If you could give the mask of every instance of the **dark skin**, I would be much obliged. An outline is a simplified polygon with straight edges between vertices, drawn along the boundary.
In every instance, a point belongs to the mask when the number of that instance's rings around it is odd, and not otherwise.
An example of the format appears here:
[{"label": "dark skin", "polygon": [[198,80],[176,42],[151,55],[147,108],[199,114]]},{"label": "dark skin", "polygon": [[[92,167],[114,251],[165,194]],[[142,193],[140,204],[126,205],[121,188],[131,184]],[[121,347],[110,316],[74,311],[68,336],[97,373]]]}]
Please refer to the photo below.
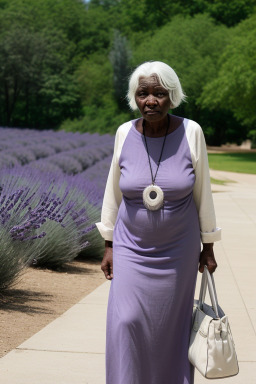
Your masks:
[{"label": "dark skin", "polygon": [[[141,133],[143,133],[142,122],[144,118],[145,121],[145,134],[149,137],[161,137],[165,135],[168,121],[167,115],[170,108],[172,107],[168,91],[161,86],[157,76],[153,75],[149,77],[141,77],[139,80],[139,84],[135,96],[135,100],[142,117],[137,123],[136,129]],[[216,270],[217,264],[214,256],[213,243],[204,243],[203,248],[200,254],[199,263],[199,272],[203,273],[205,264],[208,268],[209,272],[212,273]],[[101,264],[101,268],[107,280],[112,280],[113,276],[113,245],[112,241],[105,241],[105,249],[103,259]],[[174,131],[179,127],[183,120],[181,117],[170,115],[170,122],[167,133],[168,134]]]}]

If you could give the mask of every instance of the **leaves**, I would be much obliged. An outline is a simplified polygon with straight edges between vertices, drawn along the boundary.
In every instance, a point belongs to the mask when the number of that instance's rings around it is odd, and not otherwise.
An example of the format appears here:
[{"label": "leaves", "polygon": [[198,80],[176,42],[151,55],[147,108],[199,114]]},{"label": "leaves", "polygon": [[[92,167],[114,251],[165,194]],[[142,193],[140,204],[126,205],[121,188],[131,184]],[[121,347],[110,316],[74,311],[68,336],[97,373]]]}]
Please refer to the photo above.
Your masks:
[{"label": "leaves", "polygon": [[[18,127],[78,129],[82,131],[114,132],[119,124],[135,116],[127,108],[125,97],[127,89],[127,78],[135,66],[147,60],[162,60],[171,65],[177,72],[187,96],[187,103],[183,103],[175,112],[198,121],[204,129],[208,141],[212,144],[220,144],[226,140],[243,140],[255,122],[251,100],[255,97],[255,64],[253,60],[255,49],[255,24],[251,21],[255,12],[255,0],[232,0],[228,2],[207,0],[162,0],[91,0],[87,2],[80,0],[0,0],[0,125]],[[238,97],[240,106],[235,106]]]},{"label": "leaves", "polygon": [[250,127],[254,127],[256,121],[255,110],[256,84],[256,58],[255,54],[256,46],[256,15],[243,22],[235,29],[231,40],[220,58],[220,69],[217,76],[205,86],[201,98],[202,106],[213,109],[223,106],[231,111],[238,120],[245,126]]},{"label": "leaves", "polygon": [[118,32],[120,31],[115,30],[114,33],[113,45],[109,56],[113,69],[113,81],[115,96],[118,104],[121,109],[127,110],[126,96],[128,85],[128,78],[130,70],[129,66],[131,58],[131,51],[128,44],[127,39]]}]

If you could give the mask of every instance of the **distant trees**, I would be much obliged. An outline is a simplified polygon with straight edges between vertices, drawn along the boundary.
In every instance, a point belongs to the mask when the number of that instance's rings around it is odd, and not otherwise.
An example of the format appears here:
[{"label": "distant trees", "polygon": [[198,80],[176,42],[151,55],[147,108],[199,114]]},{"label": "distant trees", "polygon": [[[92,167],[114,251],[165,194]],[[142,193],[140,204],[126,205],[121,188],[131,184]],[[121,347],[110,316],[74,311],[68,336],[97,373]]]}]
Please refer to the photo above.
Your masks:
[{"label": "distant trees", "polygon": [[100,23],[104,28],[106,21],[102,16],[93,20],[88,16],[84,2],[80,0],[39,0],[35,2],[31,0],[11,0],[7,2],[0,0],[0,124],[6,126],[15,126],[39,128],[57,128],[61,122],[68,118],[74,118],[82,114],[82,108],[78,85],[74,73],[84,58],[110,44],[107,35],[101,32]]},{"label": "distant trees", "polygon": [[146,1],[128,0],[92,0],[86,3],[82,0],[0,0],[0,125],[41,128],[55,128],[62,127],[69,130],[115,132],[118,125],[136,115],[129,110],[125,99],[129,75],[133,68],[147,60],[163,60],[176,69],[188,99],[174,112],[198,121],[203,127],[208,143],[217,145],[229,141],[239,142],[248,137],[255,137],[255,119],[254,104],[256,88],[255,61],[255,0],[231,0],[227,3],[220,0],[182,0],[164,1],[150,0]]},{"label": "distant trees", "polygon": [[[1,70],[0,75],[0,117],[2,125],[11,126],[15,125],[37,127],[57,126],[61,117],[75,116],[76,105],[78,104],[78,98],[72,76],[69,72],[69,58],[67,53],[68,49],[64,36],[59,33],[55,34],[45,30],[31,33],[27,28],[20,26],[16,26],[2,35],[0,42],[0,66]],[[66,55],[60,55],[59,51],[65,52],[66,47]]]},{"label": "distant trees", "polygon": [[256,3],[255,0],[231,0],[227,1],[219,0],[157,0],[137,1],[139,0],[90,0],[89,5],[90,8],[97,6],[116,15],[115,26],[123,32],[130,34],[141,31],[146,32],[155,30],[169,22],[178,15],[182,15],[183,17],[201,14],[208,14],[216,23],[220,23],[230,27],[249,17],[255,10]]},{"label": "distant trees", "polygon": [[230,111],[233,115],[241,124],[244,128],[244,137],[256,124],[255,104],[256,96],[256,15],[253,16],[239,24],[233,31],[231,39],[219,59],[219,70],[216,76],[207,83],[201,96],[201,101],[203,106],[212,110],[220,108]]},{"label": "distant trees", "polygon": [[231,113],[227,122],[224,117],[220,127],[221,116],[223,108],[219,105],[217,111],[213,115],[211,106],[202,110],[202,93],[206,84],[216,77],[218,71],[219,59],[230,39],[231,31],[225,26],[216,26],[213,20],[206,15],[198,15],[194,17],[185,17],[177,16],[169,23],[157,31],[151,39],[144,42],[133,52],[134,58],[137,63],[147,59],[160,60],[165,62],[173,67],[180,78],[182,85],[187,96],[187,102],[182,104],[174,113],[186,116],[199,122],[204,129],[208,142],[217,145],[223,140],[227,139],[225,133],[228,129],[229,119],[233,120]]}]

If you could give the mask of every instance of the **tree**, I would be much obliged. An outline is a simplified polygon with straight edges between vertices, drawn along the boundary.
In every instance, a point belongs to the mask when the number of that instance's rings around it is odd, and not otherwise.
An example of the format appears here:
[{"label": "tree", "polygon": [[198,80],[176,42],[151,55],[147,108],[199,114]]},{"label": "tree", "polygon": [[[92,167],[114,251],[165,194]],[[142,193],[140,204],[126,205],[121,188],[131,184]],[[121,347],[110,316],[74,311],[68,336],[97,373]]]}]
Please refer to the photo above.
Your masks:
[{"label": "tree", "polygon": [[217,21],[226,25],[229,27],[236,25],[243,20],[249,17],[253,12],[256,6],[256,0],[229,0],[227,3],[222,0],[215,0],[211,1],[207,0],[209,1],[204,1],[205,5],[205,12],[209,13],[211,17],[212,17]]},{"label": "tree", "polygon": [[[0,36],[0,89],[1,111],[0,118],[2,124],[9,126],[20,125],[18,126],[45,127],[49,125],[52,127],[56,126],[59,119],[73,114],[72,108],[76,108],[77,100],[76,92],[72,83],[71,74],[67,72],[68,43],[64,36],[56,31],[44,31],[31,33],[30,30],[19,26],[15,26]],[[60,51],[66,52],[66,56],[60,53]],[[40,108],[40,114],[37,112]]]},{"label": "tree", "polygon": [[212,110],[216,110],[223,108],[232,112],[234,117],[242,124],[243,127],[240,138],[246,138],[249,130],[254,128],[256,121],[255,109],[256,89],[256,58],[255,54],[256,48],[256,15],[255,15],[239,24],[234,30],[233,36],[223,53],[220,57],[219,62],[220,69],[216,76],[209,82],[205,86],[201,98],[201,102],[204,108],[208,108]]},{"label": "tree", "polygon": [[96,0],[91,0],[89,3],[89,9],[94,8],[100,8],[116,15],[113,26],[118,29],[123,33],[131,38],[131,34],[135,34],[143,32],[151,32],[168,23],[178,15],[187,16],[194,16],[200,14],[207,14],[217,22],[229,26],[234,26],[251,15],[254,11],[256,4],[256,0],[231,0],[227,1],[219,0],[160,0]]},{"label": "tree", "polygon": [[[123,118],[133,116],[126,109],[125,96],[130,65],[135,66],[146,60],[156,59],[165,61],[174,67],[181,79],[182,84],[188,96],[188,102],[182,104],[177,112],[199,121],[204,128],[208,138],[218,143],[235,134],[241,137],[237,122],[244,119],[238,109],[234,112],[230,101],[215,108],[213,102],[203,102],[202,92],[220,73],[219,69],[224,64],[219,60],[230,40],[236,28],[231,27],[247,17],[253,10],[256,0],[231,0],[227,3],[220,0],[149,0],[92,0],[88,2],[80,0],[0,0],[0,124],[9,125],[53,128],[59,126],[63,120],[83,117],[92,130],[106,121],[106,126],[100,130],[107,129],[108,124],[113,126]],[[238,36],[237,44],[243,49],[243,45]],[[252,68],[253,64],[250,57],[247,65]],[[248,128],[253,124],[245,123]],[[133,58],[129,57],[132,49]],[[99,110],[102,116],[99,121]],[[250,87],[246,85],[248,93]],[[221,123],[224,115],[225,121]],[[254,47],[254,41],[250,44]]]},{"label": "tree", "polygon": [[176,112],[187,116],[195,120],[200,122],[202,117],[200,104],[198,102],[205,84],[214,78],[217,71],[218,60],[219,56],[228,42],[229,36],[229,30],[224,26],[216,26],[213,21],[206,15],[198,15],[193,18],[189,17],[184,18],[180,16],[175,17],[171,22],[167,24],[156,32],[152,39],[144,41],[137,48],[133,50],[133,64],[137,65],[142,62],[148,60],[158,60],[163,61],[170,65],[177,72],[184,90],[187,95],[187,103],[183,103]]},{"label": "tree", "polygon": [[208,144],[219,145],[228,141],[240,142],[247,137],[247,132],[255,123],[255,108],[253,100],[255,100],[255,21],[255,16],[244,21],[234,28],[228,28],[223,25],[216,25],[213,20],[206,15],[198,15],[193,18],[189,17],[183,18],[177,17],[156,32],[150,40],[143,41],[133,52],[133,64],[137,65],[146,60],[158,60],[163,61],[172,66],[177,73],[187,96],[187,102],[182,104],[174,113],[186,116],[200,123],[204,130]]},{"label": "tree", "polygon": [[110,59],[113,69],[113,77],[114,91],[116,99],[118,104],[121,109],[127,110],[127,103],[125,98],[128,86],[128,78],[130,71],[130,65],[129,65],[131,57],[131,51],[129,47],[127,39],[118,32],[120,31],[115,30],[114,33],[113,45],[109,55]]},{"label": "tree", "polygon": [[104,105],[109,104],[110,100],[114,101],[113,94],[112,80],[113,78],[113,72],[110,61],[106,55],[100,53],[91,55],[89,59],[85,58],[75,72],[75,80],[78,86],[78,90],[83,106],[93,106],[99,107]]}]

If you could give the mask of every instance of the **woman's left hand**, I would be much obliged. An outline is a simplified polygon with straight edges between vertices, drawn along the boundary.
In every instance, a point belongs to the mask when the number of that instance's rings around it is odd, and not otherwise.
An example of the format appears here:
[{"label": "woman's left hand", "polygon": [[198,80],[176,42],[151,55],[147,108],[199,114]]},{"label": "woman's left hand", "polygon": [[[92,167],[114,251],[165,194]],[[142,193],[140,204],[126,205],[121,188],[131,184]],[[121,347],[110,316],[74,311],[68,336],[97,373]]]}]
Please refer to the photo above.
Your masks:
[{"label": "woman's left hand", "polygon": [[210,273],[212,273],[216,270],[217,266],[217,263],[214,256],[213,247],[213,243],[204,243],[203,245],[203,249],[200,254],[199,264],[200,262],[199,268],[199,272],[203,273],[205,264],[207,266]]}]

